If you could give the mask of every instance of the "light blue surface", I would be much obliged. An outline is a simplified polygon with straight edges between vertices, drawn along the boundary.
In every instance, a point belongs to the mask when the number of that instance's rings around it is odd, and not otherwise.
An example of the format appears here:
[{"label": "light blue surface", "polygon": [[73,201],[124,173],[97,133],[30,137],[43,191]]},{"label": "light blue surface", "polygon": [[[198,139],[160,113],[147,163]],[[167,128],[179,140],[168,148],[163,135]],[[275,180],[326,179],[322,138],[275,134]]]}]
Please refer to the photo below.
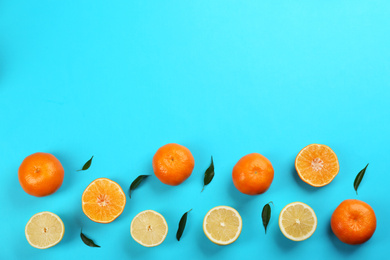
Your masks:
[{"label": "light blue surface", "polygon": [[[190,258],[236,259],[243,256],[259,259],[348,259],[387,258],[390,233],[388,187],[389,183],[390,81],[390,2],[386,0],[322,1],[76,1],[30,1],[4,0],[0,3],[0,147],[1,244],[0,259],[123,259]],[[81,210],[81,193],[90,182],[99,177],[107,177],[119,183],[126,191],[134,178],[140,174],[152,174],[151,158],[159,147],[170,142],[179,143],[189,148],[195,157],[195,169],[190,178],[180,186],[173,187],[162,184],[154,177],[147,180],[128,200],[123,214],[111,224],[98,224],[89,220]],[[363,246],[344,245],[330,232],[330,216],[341,201],[351,198],[360,199],[370,204],[376,212],[378,227],[372,239]],[[17,170],[24,157],[38,151],[53,153],[62,163],[65,169],[64,184],[55,194],[42,198],[31,197],[24,192],[18,182]],[[294,159],[299,150],[310,143],[328,144],[338,155],[341,171],[331,184],[322,188],[312,188],[298,178],[294,169]],[[231,176],[232,167],[242,156],[257,151],[271,160],[275,170],[275,177],[271,187],[265,194],[253,197],[241,194],[233,186]],[[243,231],[235,244],[225,247],[214,246],[203,234],[202,223],[205,212],[217,205],[235,206],[243,218]],[[306,202],[316,211],[319,226],[313,236],[304,242],[294,243],[283,237],[277,223],[278,214],[285,205],[294,201]],[[31,215],[41,211],[52,211],[63,219],[67,231],[60,244],[47,250],[33,249],[25,239],[24,228]],[[168,237],[163,244],[155,248],[145,248],[134,242],[129,233],[130,222],[137,213],[146,209],[153,209],[164,215],[169,225]],[[201,193],[203,172],[209,165],[211,154],[214,158],[216,175],[211,184]],[[269,201],[274,201],[268,233],[264,234],[261,219],[262,206]],[[181,214],[192,208],[182,240],[177,243],[175,236]],[[369,162],[370,164],[356,196],[353,187],[355,175]],[[101,248],[89,248],[80,241],[79,232],[81,227]],[[95,158],[89,171],[76,172],[93,154]]]}]

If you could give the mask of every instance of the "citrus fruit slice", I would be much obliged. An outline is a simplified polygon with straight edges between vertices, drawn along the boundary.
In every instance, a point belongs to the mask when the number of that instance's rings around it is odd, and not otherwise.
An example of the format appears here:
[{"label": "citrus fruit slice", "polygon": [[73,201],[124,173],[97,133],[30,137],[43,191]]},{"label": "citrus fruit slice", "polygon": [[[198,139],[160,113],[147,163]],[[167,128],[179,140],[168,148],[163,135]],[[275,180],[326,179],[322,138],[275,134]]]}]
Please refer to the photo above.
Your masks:
[{"label": "citrus fruit slice", "polygon": [[82,209],[86,216],[93,221],[100,223],[109,223],[116,219],[123,211],[126,203],[126,198],[125,194],[120,186],[115,182],[109,179],[105,178],[99,178],[90,183],[84,191],[82,195]]},{"label": "citrus fruit slice", "polygon": [[315,232],[317,224],[317,218],[312,208],[305,204],[301,202],[294,202],[285,206],[282,210],[279,216],[279,226],[282,233],[288,238],[294,241],[300,241],[304,240],[308,238]]},{"label": "citrus fruit slice", "polygon": [[325,145],[317,144],[311,144],[302,149],[298,154],[295,160],[295,167],[298,174],[301,179],[305,182],[315,187],[321,187],[326,185],[330,183],[335,177],[339,171],[339,164],[338,159],[336,155],[331,148]]},{"label": "citrus fruit slice", "polygon": [[155,211],[151,210],[145,210],[136,215],[133,219],[131,223],[130,230],[131,235],[135,241],[142,245],[146,247],[152,247],[160,245],[165,239],[167,235],[168,231],[168,226],[166,221],[164,217],[159,213]]},{"label": "citrus fruit slice", "polygon": [[32,216],[26,225],[25,229],[25,233],[27,240],[31,246],[40,249],[45,249],[53,246],[57,244],[62,240],[64,233],[65,229],[64,225],[62,221],[56,214],[49,212],[41,212]]},{"label": "citrus fruit slice", "polygon": [[214,243],[220,245],[227,245],[232,243],[237,240],[241,232],[242,228],[242,221],[241,217],[237,211],[233,208],[226,206],[218,206],[213,208],[205,215],[203,223],[203,229],[206,236]]}]

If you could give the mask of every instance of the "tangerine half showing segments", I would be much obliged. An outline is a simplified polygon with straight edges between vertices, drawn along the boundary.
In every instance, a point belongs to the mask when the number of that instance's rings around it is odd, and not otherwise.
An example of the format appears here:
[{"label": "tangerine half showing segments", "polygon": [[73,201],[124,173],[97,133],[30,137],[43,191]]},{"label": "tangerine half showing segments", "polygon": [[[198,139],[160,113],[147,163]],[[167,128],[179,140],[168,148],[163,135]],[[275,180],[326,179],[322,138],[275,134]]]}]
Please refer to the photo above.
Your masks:
[{"label": "tangerine half showing segments", "polygon": [[357,244],[361,244],[367,241],[371,238],[374,233],[376,229],[376,217],[374,211],[371,206],[364,202],[359,200],[349,199],[342,202],[335,210],[332,215],[331,220],[331,227],[333,232],[342,242],[353,245]]},{"label": "tangerine half showing segments", "polygon": [[325,145],[319,144],[312,144],[307,146],[300,151],[296,157],[295,163],[295,167],[298,174],[301,179],[305,182],[312,186],[317,187],[321,187],[326,185],[330,183],[335,177],[339,171],[339,164],[337,156],[331,148]]},{"label": "tangerine half showing segments", "polygon": [[158,149],[153,158],[153,169],[156,176],[160,181],[166,184],[175,186],[180,184],[186,180],[191,174],[195,165],[194,158],[191,153],[189,149],[181,145],[173,143],[171,143],[163,146]]},{"label": "tangerine half showing segments", "polygon": [[120,186],[115,182],[109,179],[105,178],[99,178],[90,183],[85,190],[82,195],[82,209],[86,216],[93,221],[100,223],[109,223],[116,219],[123,212],[126,202],[126,198],[125,194]]},{"label": "tangerine half showing segments", "polygon": [[49,195],[53,193],[59,189],[63,182],[64,176],[64,170],[60,162],[54,155],[47,153],[38,152],[30,155],[25,158],[21,164],[18,171],[18,175],[19,181],[24,191],[29,194],[34,196],[41,197]]},{"label": "tangerine half showing segments", "polygon": [[250,195],[254,195],[261,194],[268,190],[273,180],[274,175],[274,171],[273,167],[271,163],[267,158],[262,155],[258,153],[252,153],[242,157],[236,164],[233,169],[232,176],[235,187],[242,193]]}]

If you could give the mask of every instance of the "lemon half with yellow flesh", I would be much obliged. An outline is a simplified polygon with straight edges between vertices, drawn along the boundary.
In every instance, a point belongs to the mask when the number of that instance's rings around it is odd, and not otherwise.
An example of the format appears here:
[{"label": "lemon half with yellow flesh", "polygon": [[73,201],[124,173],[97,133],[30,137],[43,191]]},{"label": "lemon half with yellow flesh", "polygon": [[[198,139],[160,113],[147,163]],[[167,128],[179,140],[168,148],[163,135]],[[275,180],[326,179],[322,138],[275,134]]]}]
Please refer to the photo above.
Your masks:
[{"label": "lemon half with yellow flesh", "polygon": [[53,246],[57,244],[62,240],[65,230],[64,224],[60,218],[56,214],[49,212],[41,212],[32,216],[26,225],[25,229],[25,233],[27,240],[31,246],[40,249],[46,249]]},{"label": "lemon half with yellow flesh", "polygon": [[159,213],[155,211],[151,210],[145,210],[136,215],[133,219],[131,223],[130,230],[131,235],[135,241],[142,245],[146,247],[152,247],[160,245],[165,239],[167,235],[168,231],[168,226],[166,221],[164,217]]},{"label": "lemon half with yellow flesh", "polygon": [[241,232],[242,228],[242,219],[239,213],[234,208],[226,206],[219,206],[213,208],[205,215],[203,223],[203,229],[205,234],[209,240],[216,244],[221,245],[227,245],[232,243],[237,240]]},{"label": "lemon half with yellow flesh", "polygon": [[279,216],[279,225],[280,229],[284,236],[294,241],[302,241],[308,238],[315,232],[317,225],[317,218],[314,211],[311,207],[304,203],[300,202],[294,202],[285,206],[282,210]]}]

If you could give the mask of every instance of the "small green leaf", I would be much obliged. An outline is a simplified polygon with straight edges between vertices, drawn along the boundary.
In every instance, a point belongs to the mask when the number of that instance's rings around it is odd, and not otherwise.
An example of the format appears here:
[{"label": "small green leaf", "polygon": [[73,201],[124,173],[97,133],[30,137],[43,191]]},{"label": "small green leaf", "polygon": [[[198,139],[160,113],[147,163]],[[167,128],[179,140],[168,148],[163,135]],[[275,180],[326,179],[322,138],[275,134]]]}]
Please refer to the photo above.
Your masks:
[{"label": "small green leaf", "polygon": [[270,220],[271,216],[271,209],[270,205],[271,203],[273,204],[272,200],[271,202],[270,202],[265,205],[264,206],[262,212],[262,218],[263,224],[265,231],[265,235],[266,233],[268,224]]},{"label": "small green leaf", "polygon": [[82,229],[81,228],[80,236],[82,240],[87,246],[92,247],[99,247],[100,249],[100,246],[95,244],[91,239],[87,237],[82,233]]},{"label": "small green leaf", "polygon": [[356,192],[356,195],[357,193],[358,195],[357,190],[364,176],[366,170],[369,164],[367,164],[357,175],[354,181],[354,188]]},{"label": "small green leaf", "polygon": [[214,169],[213,158],[211,155],[211,161],[210,165],[205,172],[204,177],[204,183],[201,193],[204,190],[205,186],[209,184],[212,180],[214,176]]},{"label": "small green leaf", "polygon": [[143,180],[150,176],[151,175],[139,175],[131,184],[129,190],[129,196],[131,199],[131,192],[139,186]]},{"label": "small green leaf", "polygon": [[176,237],[179,242],[182,235],[186,225],[187,220],[187,216],[188,214],[192,209],[183,214],[182,218],[180,220],[176,236]]},{"label": "small green leaf", "polygon": [[85,166],[81,167],[83,168],[77,171],[83,171],[89,169],[90,165],[91,167],[92,160],[94,156],[93,156],[83,165]]}]

